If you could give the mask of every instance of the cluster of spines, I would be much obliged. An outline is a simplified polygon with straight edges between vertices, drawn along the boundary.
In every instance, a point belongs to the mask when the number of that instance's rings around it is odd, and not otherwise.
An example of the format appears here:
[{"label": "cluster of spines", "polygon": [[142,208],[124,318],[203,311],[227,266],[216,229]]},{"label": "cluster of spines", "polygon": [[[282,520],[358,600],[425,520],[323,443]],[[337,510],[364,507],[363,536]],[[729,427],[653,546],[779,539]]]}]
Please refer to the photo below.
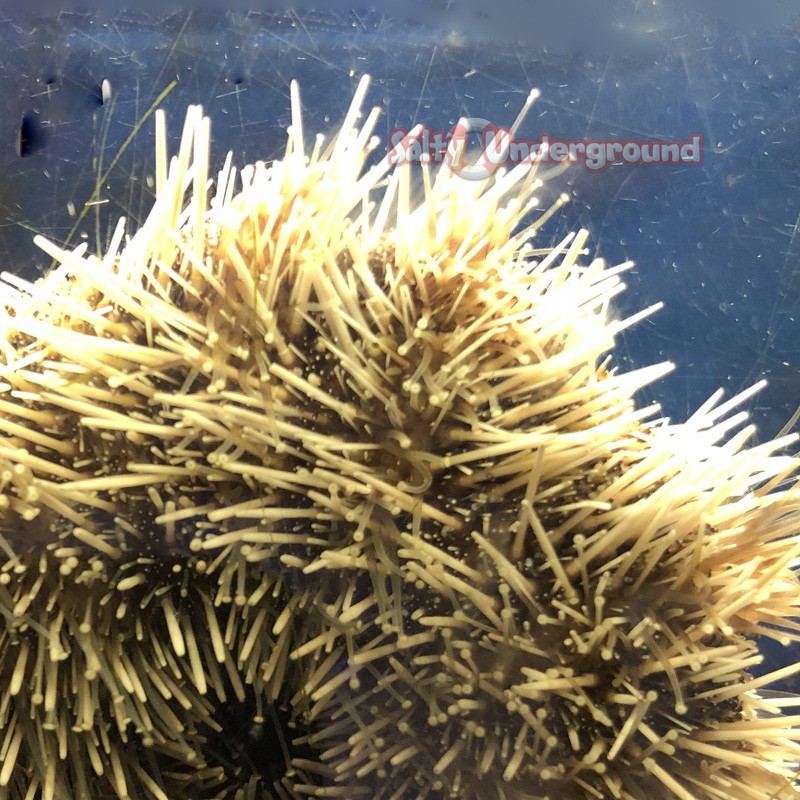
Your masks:
[{"label": "cluster of spines", "polygon": [[[179,155],[167,164],[163,118],[157,122],[156,206],[144,226],[121,250],[121,226],[104,260],[42,244],[63,265],[31,290],[21,282],[3,321],[2,492],[5,563],[0,568],[0,605],[6,618],[0,668],[13,689],[1,694],[0,797],[74,800],[102,785],[122,799],[362,797],[387,800],[479,797],[489,783],[503,800],[687,798],[743,800],[797,796],[789,781],[799,718],[781,715],[754,691],[795,668],[754,680],[747,673],[762,658],[746,635],[763,633],[787,642],[796,638],[796,491],[771,492],[797,465],[776,455],[780,442],[743,451],[748,430],[729,436],[739,419],[715,398],[683,427],[648,421],[654,409],[636,410],[631,396],[665,368],[612,375],[601,360],[622,327],[607,312],[625,267],[580,266],[585,234],[542,252],[528,244],[534,229],[516,230],[533,205],[534,173],[520,166],[487,185],[424,169],[425,200],[412,206],[409,168],[393,170],[372,206],[391,159],[364,172],[375,114],[356,127],[364,83],[334,143],[305,156],[296,88],[288,149],[282,162],[243,169],[238,194],[229,158],[207,200],[209,132],[198,109],[190,110]],[[212,763],[217,707],[252,700],[258,725],[278,702],[289,706],[303,752],[275,785]]]}]

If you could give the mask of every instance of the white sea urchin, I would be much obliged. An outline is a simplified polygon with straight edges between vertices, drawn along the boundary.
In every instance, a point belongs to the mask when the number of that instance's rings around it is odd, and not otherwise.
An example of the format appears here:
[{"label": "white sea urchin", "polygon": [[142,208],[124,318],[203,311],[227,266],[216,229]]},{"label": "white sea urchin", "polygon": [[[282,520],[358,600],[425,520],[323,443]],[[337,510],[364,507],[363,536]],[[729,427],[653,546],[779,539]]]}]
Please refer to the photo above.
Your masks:
[{"label": "white sea urchin", "polygon": [[535,177],[527,165],[479,183],[423,168],[423,199],[411,202],[411,167],[366,166],[377,110],[357,124],[367,84],[364,80],[333,143],[305,152],[297,86],[292,89],[293,122],[284,159],[235,171],[229,157],[208,199],[209,122],[191,108],[178,156],[167,162],[163,115],[157,118],[156,204],[142,228],[124,245],[122,223],[102,258],[38,241],[62,265],[34,285],[6,276],[13,288],[0,317],[0,547],[0,678],[0,800],[329,798],[507,800],[758,800],[800,797],[791,780],[800,722],[756,691],[799,667],[752,679],[748,671],[762,661],[754,635],[797,640],[798,491],[783,485],[799,462],[776,453],[785,441],[743,450],[750,429],[730,433],[743,419],[715,396],[684,425],[671,425],[633,404],[633,393],[665,371],[661,366],[620,375],[603,360],[622,326],[608,312],[626,266],[582,265],[584,232],[546,250],[532,247],[533,226],[519,229],[534,204]]}]

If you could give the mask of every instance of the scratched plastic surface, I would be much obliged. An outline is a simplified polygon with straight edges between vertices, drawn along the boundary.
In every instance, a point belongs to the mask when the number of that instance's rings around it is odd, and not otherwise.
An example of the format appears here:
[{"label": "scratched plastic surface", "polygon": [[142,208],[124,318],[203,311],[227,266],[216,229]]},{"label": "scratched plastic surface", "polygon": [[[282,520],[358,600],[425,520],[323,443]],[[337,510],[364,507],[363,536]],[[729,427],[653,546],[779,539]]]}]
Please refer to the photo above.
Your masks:
[{"label": "scratched plastic surface", "polygon": [[[227,14],[99,17],[66,13],[0,22],[0,261],[2,268],[32,277],[49,264],[31,243],[33,232],[101,248],[118,216],[126,215],[134,226],[150,206],[153,159],[152,116],[129,138],[161,93],[174,142],[188,103],[201,103],[212,118],[216,164],[232,149],[239,163],[279,156],[289,115],[288,83],[300,80],[307,134],[332,128],[342,117],[361,73],[374,76],[369,102],[385,109],[377,135],[418,122],[446,131],[463,115],[510,125],[531,86],[543,92],[519,134],[532,138],[545,131],[566,139],[685,139],[695,132],[704,135],[704,163],[691,166],[618,166],[594,173],[575,167],[547,192],[569,191],[575,200],[544,229],[543,237],[554,241],[572,228],[587,227],[596,250],[610,261],[635,260],[619,310],[625,314],[663,300],[666,308],[624,335],[615,358],[627,368],[667,359],[677,363],[673,374],[644,393],[675,419],[683,419],[719,386],[731,395],[765,376],[770,383],[748,407],[763,439],[776,435],[800,404],[800,349],[796,316],[800,302],[799,171],[800,26],[796,22],[746,33],[738,26],[686,11],[675,16],[621,17],[613,23],[626,48],[545,48],[541,42],[493,40],[491,27],[474,36],[378,15]],[[771,666],[788,661],[792,655],[778,648],[770,654]]]}]

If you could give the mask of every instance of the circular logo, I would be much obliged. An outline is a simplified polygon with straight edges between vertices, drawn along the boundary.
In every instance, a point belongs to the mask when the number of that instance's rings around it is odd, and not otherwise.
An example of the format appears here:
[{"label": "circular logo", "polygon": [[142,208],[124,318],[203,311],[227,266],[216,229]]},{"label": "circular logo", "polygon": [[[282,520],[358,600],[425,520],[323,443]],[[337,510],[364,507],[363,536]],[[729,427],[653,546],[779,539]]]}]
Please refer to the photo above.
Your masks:
[{"label": "circular logo", "polygon": [[[502,164],[507,162],[509,151],[509,132],[482,118],[471,117],[460,119],[451,130],[445,157],[445,163],[454,173],[467,180],[483,180],[492,176]],[[469,163],[467,159],[470,133],[481,133],[482,148],[474,163]]]}]

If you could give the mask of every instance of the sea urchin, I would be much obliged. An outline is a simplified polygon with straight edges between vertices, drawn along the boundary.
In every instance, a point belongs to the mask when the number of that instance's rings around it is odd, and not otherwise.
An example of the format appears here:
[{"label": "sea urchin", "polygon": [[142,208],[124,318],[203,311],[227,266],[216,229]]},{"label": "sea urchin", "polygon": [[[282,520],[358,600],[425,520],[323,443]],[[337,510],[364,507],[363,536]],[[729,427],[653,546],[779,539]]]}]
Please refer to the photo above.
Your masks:
[{"label": "sea urchin", "polygon": [[608,311],[627,265],[582,264],[585,232],[543,250],[530,241],[547,212],[529,226],[537,182],[529,164],[480,182],[423,166],[421,200],[413,202],[411,168],[383,161],[367,170],[377,110],[357,125],[367,84],[364,80],[336,138],[305,151],[297,86],[292,87],[293,122],[284,159],[235,171],[229,156],[209,197],[209,122],[190,108],[178,156],[167,162],[163,115],[157,118],[156,202],[142,228],[123,245],[122,223],[102,258],[38,241],[61,265],[33,286],[11,276],[0,320],[0,613],[0,799],[249,800],[313,798],[512,800],[758,800],[800,797],[790,778],[799,754],[800,720],[757,692],[796,667],[754,679],[748,671],[762,661],[755,636],[797,640],[798,490],[788,481],[799,462],[777,452],[786,441],[744,449],[750,430],[715,396],[685,424],[671,425],[631,398],[666,367],[616,374],[604,359],[623,326]]}]

